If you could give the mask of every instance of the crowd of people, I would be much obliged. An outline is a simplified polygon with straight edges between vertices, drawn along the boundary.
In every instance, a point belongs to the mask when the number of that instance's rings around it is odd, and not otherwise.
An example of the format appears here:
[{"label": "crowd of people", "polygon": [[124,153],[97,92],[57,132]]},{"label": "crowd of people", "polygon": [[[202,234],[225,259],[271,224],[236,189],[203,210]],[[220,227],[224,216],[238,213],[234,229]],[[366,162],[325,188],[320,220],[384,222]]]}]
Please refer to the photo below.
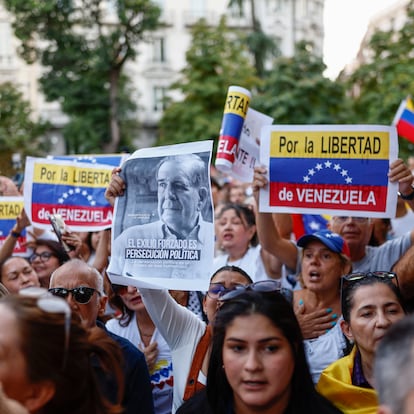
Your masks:
[{"label": "crowd of people", "polygon": [[[111,229],[95,232],[74,232],[67,229],[62,237],[71,250],[67,252],[52,232],[34,228],[23,209],[0,250],[0,412],[23,413],[169,414],[174,413],[242,414],[351,413],[411,414],[414,391],[414,318],[410,315],[414,300],[414,175],[401,159],[390,164],[388,179],[398,184],[399,195],[396,220],[355,216],[331,216],[326,227],[298,237],[291,215],[259,212],[258,193],[268,185],[265,167],[256,166],[252,183],[246,184],[212,170],[210,180],[214,214],[214,235],[211,222],[205,221],[202,213],[209,198],[201,160],[194,157],[180,157],[179,168],[173,164],[174,159],[166,158],[157,169],[158,212],[156,222],[127,228],[129,235],[136,232],[180,239],[192,237],[202,242],[214,236],[214,258],[207,292],[159,289],[120,285],[110,282],[106,270],[113,259],[119,267],[124,266],[119,240],[127,236],[118,230],[116,246],[111,248]],[[107,200],[113,204],[116,197],[123,197],[128,189],[121,168],[115,168],[106,192]],[[15,244],[26,228],[28,255],[12,254]],[[6,180],[9,195],[17,195],[11,184]]]}]

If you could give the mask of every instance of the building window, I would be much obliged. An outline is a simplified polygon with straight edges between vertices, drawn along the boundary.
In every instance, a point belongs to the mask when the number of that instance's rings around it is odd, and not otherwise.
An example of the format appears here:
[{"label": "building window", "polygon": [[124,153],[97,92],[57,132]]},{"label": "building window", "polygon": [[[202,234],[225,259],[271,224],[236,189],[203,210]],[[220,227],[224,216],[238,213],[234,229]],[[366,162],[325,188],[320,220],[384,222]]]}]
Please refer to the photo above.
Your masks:
[{"label": "building window", "polygon": [[165,49],[165,39],[161,37],[162,38],[155,38],[153,42],[153,61],[156,62],[166,62]]},{"label": "building window", "polygon": [[12,63],[12,52],[13,54],[12,45],[12,35],[11,28],[9,23],[5,21],[0,21],[0,39],[3,39],[0,43],[0,66],[5,67],[9,67]]},{"label": "building window", "polygon": [[153,108],[154,112],[163,112],[165,108],[165,106],[166,88],[164,87],[155,86],[153,89]]}]

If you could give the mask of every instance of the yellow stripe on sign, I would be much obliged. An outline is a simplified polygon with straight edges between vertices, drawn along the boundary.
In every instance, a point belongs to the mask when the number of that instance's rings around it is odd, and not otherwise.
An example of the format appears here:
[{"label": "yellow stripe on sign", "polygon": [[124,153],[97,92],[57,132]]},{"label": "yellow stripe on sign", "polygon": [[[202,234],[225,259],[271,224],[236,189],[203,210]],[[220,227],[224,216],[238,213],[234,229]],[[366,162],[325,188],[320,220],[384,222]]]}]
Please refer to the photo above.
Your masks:
[{"label": "yellow stripe on sign", "polygon": [[374,159],[388,159],[390,139],[388,132],[370,131],[271,131],[270,156],[282,158],[338,158],[361,159],[365,158]]},{"label": "yellow stripe on sign", "polygon": [[46,164],[35,164],[33,180],[34,183],[47,184],[66,185],[84,187],[105,187],[109,184],[111,176],[111,171],[107,169],[91,168],[81,168],[73,166]]},{"label": "yellow stripe on sign", "polygon": [[3,219],[16,219],[16,218],[20,213],[23,208],[23,201],[3,201],[1,202],[0,203],[0,217]]},{"label": "yellow stripe on sign", "polygon": [[234,91],[229,91],[226,100],[224,110],[224,114],[228,113],[232,113],[240,116],[244,118],[246,117],[247,112],[249,105],[250,99],[247,95],[240,92]]}]

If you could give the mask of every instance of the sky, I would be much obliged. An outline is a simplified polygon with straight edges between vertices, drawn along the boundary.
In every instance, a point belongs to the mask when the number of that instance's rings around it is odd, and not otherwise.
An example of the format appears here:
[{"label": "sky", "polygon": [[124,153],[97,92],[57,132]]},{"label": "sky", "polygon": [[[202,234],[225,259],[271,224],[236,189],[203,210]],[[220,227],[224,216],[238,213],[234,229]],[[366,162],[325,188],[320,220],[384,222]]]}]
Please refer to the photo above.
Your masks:
[{"label": "sky", "polygon": [[390,6],[400,2],[399,0],[325,0],[324,20],[325,26],[324,55],[324,61],[328,68],[324,75],[334,79],[347,63],[351,62],[358,52],[360,43],[367,29],[370,18]]}]

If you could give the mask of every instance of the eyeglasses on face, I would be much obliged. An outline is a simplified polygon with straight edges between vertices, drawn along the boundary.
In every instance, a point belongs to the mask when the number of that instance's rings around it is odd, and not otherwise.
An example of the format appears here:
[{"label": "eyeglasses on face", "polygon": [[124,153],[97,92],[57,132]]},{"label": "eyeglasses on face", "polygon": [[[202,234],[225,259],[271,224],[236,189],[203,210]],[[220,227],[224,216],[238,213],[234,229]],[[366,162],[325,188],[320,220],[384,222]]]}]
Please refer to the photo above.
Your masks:
[{"label": "eyeglasses on face", "polygon": [[39,254],[36,253],[32,254],[29,258],[29,262],[32,263],[37,259],[38,259],[42,262],[47,262],[52,256],[55,257],[55,256],[53,253],[49,252],[43,252]]},{"label": "eyeglasses on face", "polygon": [[24,288],[19,291],[19,295],[33,298],[37,298],[36,304],[38,308],[47,313],[62,313],[65,317],[65,322],[64,326],[65,332],[64,347],[64,351],[62,363],[62,371],[65,369],[68,358],[70,335],[71,315],[71,309],[66,301],[50,294],[47,289],[39,287],[30,287]]},{"label": "eyeglasses on face", "polygon": [[360,224],[364,224],[368,222],[369,220],[369,218],[365,217],[344,216],[336,216],[335,215],[334,220],[340,223],[344,223],[345,222],[349,219],[352,219],[350,220]]},{"label": "eyeglasses on face", "polygon": [[81,286],[70,289],[64,288],[62,287],[50,288],[49,291],[52,295],[60,297],[66,299],[70,293],[73,299],[80,304],[88,304],[90,301],[94,293],[97,292],[98,295],[100,295],[100,292],[93,288],[84,286]]},{"label": "eyeglasses on face", "polygon": [[276,280],[263,280],[247,285],[243,285],[237,286],[233,289],[223,293],[217,298],[221,302],[225,302],[231,300],[235,298],[241,294],[249,290],[262,293],[279,291],[287,300],[291,301],[292,293],[287,289],[283,289],[281,286],[281,282]]},{"label": "eyeglasses on face", "polygon": [[240,284],[238,284],[233,286],[229,288],[227,288],[224,284],[220,283],[217,283],[211,282],[207,294],[211,299],[218,299],[220,295],[225,293],[239,286],[244,286]]}]

